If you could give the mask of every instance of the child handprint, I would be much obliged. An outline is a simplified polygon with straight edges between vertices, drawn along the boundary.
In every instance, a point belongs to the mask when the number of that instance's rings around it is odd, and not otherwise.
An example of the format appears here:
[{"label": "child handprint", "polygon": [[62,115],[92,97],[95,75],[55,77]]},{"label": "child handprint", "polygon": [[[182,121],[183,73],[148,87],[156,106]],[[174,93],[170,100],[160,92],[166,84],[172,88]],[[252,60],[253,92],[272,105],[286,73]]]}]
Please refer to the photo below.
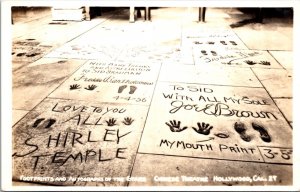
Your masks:
[{"label": "child handprint", "polygon": [[246,63],[249,65],[255,65],[256,63],[252,61],[248,60],[244,61]]},{"label": "child handprint", "polygon": [[84,89],[89,90],[93,90],[98,86],[94,85],[88,85],[88,87]]},{"label": "child handprint", "polygon": [[167,123],[166,121],[166,125],[168,125],[171,131],[174,132],[180,132],[188,128],[186,127],[188,126],[186,126],[182,128],[180,126],[181,122],[179,121],[178,120],[178,124],[176,120],[172,120],[174,121],[170,121],[170,123]]},{"label": "child handprint", "polygon": [[212,126],[210,126],[210,125],[203,122],[202,123],[201,125],[199,121],[198,124],[197,122],[198,128],[192,127],[197,133],[205,135],[209,135],[210,134],[210,130],[214,127]]},{"label": "child handprint", "polygon": [[76,84],[72,84],[74,85],[70,85],[70,90],[79,89],[80,89],[80,85]]},{"label": "child handprint", "polygon": [[116,124],[116,119],[112,118],[111,118],[107,121],[106,121],[108,126],[112,126],[116,125],[115,122]]},{"label": "child handprint", "polygon": [[122,122],[126,125],[131,125],[134,120],[132,118],[128,117],[127,117],[123,119],[125,120],[123,121]]},{"label": "child handprint", "polygon": [[265,65],[271,65],[271,63],[267,61],[262,61],[258,64]]}]

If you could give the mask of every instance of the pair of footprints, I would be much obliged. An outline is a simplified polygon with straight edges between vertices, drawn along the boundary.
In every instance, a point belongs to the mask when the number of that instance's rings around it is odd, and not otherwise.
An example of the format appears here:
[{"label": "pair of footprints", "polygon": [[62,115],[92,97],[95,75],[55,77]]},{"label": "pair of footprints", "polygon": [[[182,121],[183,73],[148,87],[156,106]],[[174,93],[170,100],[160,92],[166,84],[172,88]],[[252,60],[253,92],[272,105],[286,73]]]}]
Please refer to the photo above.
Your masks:
[{"label": "pair of footprints", "polygon": [[[127,85],[121,85],[120,87],[119,85],[118,92],[118,93],[122,93],[124,90],[125,89],[127,88]],[[137,87],[135,86],[131,86],[129,87],[130,91],[129,89],[129,94],[132,94],[136,91]]]},{"label": "pair of footprints", "polygon": [[[210,130],[214,127],[212,125],[211,127],[208,123],[202,122],[203,123],[198,122],[197,125],[199,127],[192,127],[197,133],[205,135],[209,135],[210,134]],[[173,132],[180,132],[188,128],[187,126],[183,127],[179,126],[181,125],[181,123],[180,121],[172,120],[174,121],[169,120],[171,121],[165,123],[167,124],[165,125],[169,126],[170,130]]]},{"label": "pair of footprints", "polygon": [[38,125],[44,121],[44,123],[45,127],[45,128],[49,128],[57,121],[55,119],[51,119],[51,118],[46,120],[45,122],[44,120],[46,119],[44,118],[39,118],[41,119],[37,119],[34,123],[32,127],[36,128],[37,126],[38,128]]},{"label": "pair of footprints", "polygon": [[[70,85],[70,90],[80,89],[82,87],[78,84],[72,84],[74,85]],[[83,89],[89,90],[90,90],[90,91],[95,89],[97,86],[93,84],[91,85],[89,85]]]},{"label": "pair of footprints", "polygon": [[[246,128],[244,123],[240,122],[235,122],[234,127],[235,131],[240,134],[241,139],[242,139],[247,142],[250,142],[252,138],[251,137],[250,135],[246,134]],[[271,142],[271,137],[267,131],[264,127],[256,123],[252,122],[252,126],[254,130],[258,131],[260,134],[261,139],[265,142]]]},{"label": "pair of footprints", "polygon": [[[207,52],[208,51],[202,50],[201,49],[201,53],[206,56],[208,55]],[[217,53],[214,51],[210,51],[213,56],[217,56]]]},{"label": "pair of footprints", "polygon": [[[232,45],[236,46],[238,44],[234,41],[229,41]],[[208,41],[210,42],[207,42],[207,44],[213,45],[216,43],[212,41]],[[194,41],[194,44],[203,44],[203,43],[198,41]],[[224,41],[220,41],[221,44],[224,45],[229,45]]]},{"label": "pair of footprints", "polygon": [[249,60],[244,61],[246,64],[251,65],[259,64],[264,65],[271,65],[271,63],[267,61],[260,61],[259,63]]}]

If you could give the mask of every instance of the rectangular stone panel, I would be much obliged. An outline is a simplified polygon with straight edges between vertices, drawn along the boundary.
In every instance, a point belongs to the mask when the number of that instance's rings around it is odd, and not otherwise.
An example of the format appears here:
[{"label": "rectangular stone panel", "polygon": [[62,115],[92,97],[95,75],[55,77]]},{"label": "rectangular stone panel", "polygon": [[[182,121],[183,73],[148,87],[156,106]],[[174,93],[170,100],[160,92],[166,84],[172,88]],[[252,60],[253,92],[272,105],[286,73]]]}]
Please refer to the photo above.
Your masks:
[{"label": "rectangular stone panel", "polygon": [[[242,161],[265,162],[271,162],[290,164],[292,163],[292,132],[289,125],[265,90],[261,88],[234,87],[179,83],[168,83],[158,82],[156,89],[139,148],[139,152],[190,157],[235,160]],[[288,152],[280,150],[276,148],[285,148]],[[265,147],[262,154],[260,147]],[[284,153],[288,153],[284,159]]]},{"label": "rectangular stone panel", "polygon": [[288,69],[292,69],[293,67],[293,51],[270,51],[270,52],[273,56],[284,68]]},{"label": "rectangular stone panel", "polygon": [[126,177],[130,175],[130,171],[134,160],[147,113],[147,107],[134,105],[124,105],[107,103],[54,99],[45,99],[42,103],[29,113],[13,127],[13,154],[12,158],[13,168],[13,180],[18,181],[49,184],[52,185],[113,186],[126,185],[127,180],[117,180],[116,177]]},{"label": "rectangular stone panel", "polygon": [[185,47],[175,46],[163,46],[155,45],[157,46],[152,45],[147,46],[143,45],[144,46],[129,46],[125,49],[123,51],[118,57],[118,60],[123,61],[141,61],[165,63],[180,64],[194,64],[194,61],[191,49],[183,48]]},{"label": "rectangular stone panel", "polygon": [[135,104],[148,105],[152,97],[154,88],[160,68],[160,64],[154,63],[143,63],[121,62],[113,62],[89,61],[83,65],[80,69],[51,94],[50,97],[57,98],[71,99],[106,102],[121,103],[130,103]]},{"label": "rectangular stone panel", "polygon": [[214,65],[219,66],[219,65],[239,67],[246,67],[269,68],[283,68],[267,51],[251,50],[229,50],[214,48],[208,48],[198,47],[193,49],[193,54],[196,66],[199,65],[204,67],[208,65]]},{"label": "rectangular stone panel", "polygon": [[20,110],[12,110],[12,123],[14,124],[20,120],[24,115],[25,117],[25,113],[26,114],[30,111]]},{"label": "rectangular stone panel", "polygon": [[293,85],[292,86],[293,80],[293,70],[291,69],[265,69],[255,68],[253,70],[257,77],[264,86],[271,96],[272,97],[282,97],[280,98],[287,97],[293,97],[293,93],[292,89]]},{"label": "rectangular stone panel", "polygon": [[225,186],[282,186],[293,185],[293,165],[271,164],[248,162],[205,159],[192,158],[169,156],[145,154],[138,154],[136,158],[131,177],[143,178],[143,181],[139,180],[130,182],[129,187],[138,186]]},{"label": "rectangular stone panel", "polygon": [[159,77],[159,81],[177,82],[194,83],[209,84],[222,85],[241,86],[258,87],[262,87],[262,85],[255,76],[250,68],[237,68],[222,66],[217,66],[209,65],[205,66],[196,65],[198,66],[192,65],[172,65],[172,68],[168,65],[163,65]]},{"label": "rectangular stone panel", "polygon": [[73,59],[94,60],[98,59],[105,60],[111,60],[109,61],[115,60],[118,55],[122,50],[124,46],[113,46],[105,44],[89,43],[81,43],[72,42],[64,45],[59,48],[58,48],[46,55],[45,56],[45,57],[50,58],[58,58]]},{"label": "rectangular stone panel", "polygon": [[13,109],[22,110],[30,110],[34,107],[39,103],[52,92],[76,70],[81,65],[86,61],[76,60],[71,60],[51,58],[42,58],[35,62],[14,72],[13,73]]},{"label": "rectangular stone panel", "polygon": [[274,99],[275,102],[279,108],[282,112],[283,114],[287,119],[287,120],[292,122],[293,120],[293,99],[283,98],[281,99]]},{"label": "rectangular stone panel", "polygon": [[194,48],[201,48],[205,47],[208,48],[212,48],[233,49],[248,49],[247,47],[233,31],[229,30],[223,30],[219,29],[221,30],[196,30],[187,32],[183,32],[182,45],[188,45]]}]

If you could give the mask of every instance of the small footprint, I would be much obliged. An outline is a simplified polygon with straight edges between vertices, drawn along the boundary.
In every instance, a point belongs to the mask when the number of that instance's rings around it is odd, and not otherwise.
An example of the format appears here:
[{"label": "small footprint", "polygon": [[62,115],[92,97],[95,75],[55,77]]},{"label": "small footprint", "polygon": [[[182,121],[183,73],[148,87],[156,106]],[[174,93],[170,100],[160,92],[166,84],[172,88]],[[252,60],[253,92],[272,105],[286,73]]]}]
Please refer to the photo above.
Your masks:
[{"label": "small footprint", "polygon": [[207,55],[207,52],[205,50],[201,50],[201,52],[203,55]]},{"label": "small footprint", "polygon": [[39,118],[41,119],[37,119],[34,123],[32,127],[36,127],[44,120],[46,119],[44,118]]},{"label": "small footprint", "polygon": [[128,85],[123,85],[119,87],[118,92],[118,93],[122,93],[123,91],[127,86]]},{"label": "small footprint", "polygon": [[260,135],[261,139],[265,142],[271,142],[271,138],[267,131],[264,127],[253,122],[252,125],[253,128],[260,133]]},{"label": "small footprint", "polygon": [[211,52],[213,56],[217,56],[217,53],[215,51],[211,51]]},{"label": "small footprint", "polygon": [[219,42],[223,44],[224,45],[228,45],[224,42],[226,41],[221,41]]},{"label": "small footprint", "polygon": [[230,41],[231,44],[236,46],[237,45],[235,41]]},{"label": "small footprint", "polygon": [[57,121],[54,119],[49,119],[49,123],[48,124],[45,128],[49,128]]},{"label": "small footprint", "polygon": [[129,94],[132,94],[136,91],[137,87],[135,86],[130,86],[130,90]]},{"label": "small footprint", "polygon": [[240,122],[235,122],[234,127],[234,128],[236,131],[237,132],[241,135],[240,136],[244,141],[249,142],[251,141],[251,137],[245,133],[246,131],[246,129],[244,123]]}]

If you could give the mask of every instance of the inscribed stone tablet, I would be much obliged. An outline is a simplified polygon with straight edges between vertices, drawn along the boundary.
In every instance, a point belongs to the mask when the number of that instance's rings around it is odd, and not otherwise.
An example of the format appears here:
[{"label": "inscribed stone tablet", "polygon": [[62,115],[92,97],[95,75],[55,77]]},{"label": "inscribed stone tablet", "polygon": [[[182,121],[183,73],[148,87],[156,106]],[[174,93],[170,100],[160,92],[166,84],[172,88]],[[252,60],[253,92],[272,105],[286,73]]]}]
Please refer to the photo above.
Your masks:
[{"label": "inscribed stone tablet", "polygon": [[106,60],[110,60],[110,61],[114,60],[121,51],[123,49],[122,46],[110,46],[103,44],[91,44],[93,43],[88,44],[84,44],[68,43],[57,49],[56,49],[45,56],[45,57],[52,58],[57,58],[76,59],[93,60],[97,59]]},{"label": "inscribed stone tablet", "polygon": [[250,50],[228,50],[212,48],[199,48],[201,47],[193,49],[195,64],[202,65],[202,66],[211,65],[223,65],[227,66],[248,67],[271,68],[282,68],[282,66],[278,64],[276,60],[266,51]]},{"label": "inscribed stone tablet", "polygon": [[182,44],[191,46],[195,48],[196,47],[201,47],[201,48],[205,47],[209,48],[211,47],[216,48],[216,47],[224,49],[248,49],[246,46],[233,31],[228,30],[212,31],[208,30],[204,30],[202,31],[198,31],[190,32],[184,35],[182,40]]},{"label": "inscribed stone tablet", "polygon": [[160,83],[157,84],[154,96],[141,141],[139,152],[171,155],[191,157],[198,157],[261,162],[292,163],[292,133],[290,127],[272,100],[263,88],[230,87],[226,86],[218,86],[194,84],[174,83]]},{"label": "inscribed stone tablet", "polygon": [[[58,185],[98,185],[96,186],[122,185],[126,185],[126,180],[113,180],[114,177],[125,177],[129,176],[133,161],[136,153],[147,111],[147,107],[131,105],[122,105],[94,102],[75,101],[55,99],[46,99],[37,107],[27,115],[13,127],[13,179],[18,180]],[[27,180],[30,176],[41,177],[31,180]],[[95,180],[92,182],[85,181],[90,178]]]},{"label": "inscribed stone tablet", "polygon": [[181,65],[172,65],[172,67],[167,65],[163,65],[159,77],[159,81],[177,82],[194,83],[209,84],[220,85],[243,86],[258,87],[262,87],[261,83],[258,80],[250,68],[243,68],[220,66],[213,66],[209,65],[205,66]]},{"label": "inscribed stone tablet", "polygon": [[89,61],[83,65],[80,69],[65,82],[55,91],[49,96],[56,98],[72,99],[107,102],[140,104],[143,105],[148,105],[150,101],[157,78],[160,66],[160,64],[151,63],[153,64],[141,63],[136,64],[130,62],[126,63],[122,62],[122,63],[94,61]]}]

